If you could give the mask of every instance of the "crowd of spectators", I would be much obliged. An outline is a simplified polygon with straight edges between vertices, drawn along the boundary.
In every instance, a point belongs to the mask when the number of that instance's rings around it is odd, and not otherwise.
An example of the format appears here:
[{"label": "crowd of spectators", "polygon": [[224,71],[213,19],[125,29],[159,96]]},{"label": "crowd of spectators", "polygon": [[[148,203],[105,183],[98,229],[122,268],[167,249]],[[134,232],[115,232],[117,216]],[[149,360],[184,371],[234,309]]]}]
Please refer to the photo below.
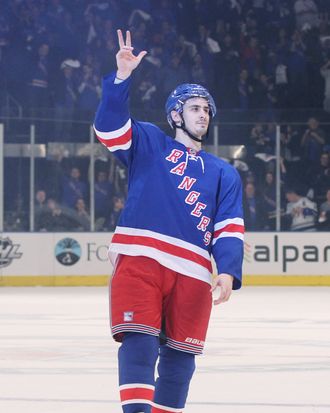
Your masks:
[{"label": "crowd of spectators", "polygon": [[[305,110],[311,114],[300,119],[308,125],[281,127],[282,223],[284,228],[299,229],[296,217],[300,213],[309,224],[300,228],[327,227],[329,219],[329,142],[330,131],[326,123],[330,115],[330,13],[328,0],[93,0],[3,0],[0,13],[0,108],[6,94],[12,95],[23,108],[24,116],[55,119],[54,127],[41,129],[47,131],[47,141],[81,141],[86,128],[73,130],[73,121],[91,122],[101,93],[101,78],[115,68],[115,56],[117,49],[116,28],[130,29],[133,34],[135,51],[148,50],[143,64],[134,77],[131,98],[132,111],[148,120],[165,119],[163,105],[168,94],[178,83],[189,82],[201,83],[211,90],[220,109],[220,115],[227,112],[253,113],[248,118],[255,124],[239,131],[238,143],[246,145],[249,154],[241,171],[244,187],[244,203],[248,230],[271,230],[275,228],[275,166],[274,153],[277,122],[281,122],[282,110]],[[48,178],[37,184],[45,196],[44,206],[38,211],[36,226],[41,230],[52,230],[55,220],[48,217],[57,217],[56,226],[82,230],[90,227],[90,186],[88,165],[67,165],[61,160],[50,161],[42,174]],[[95,168],[95,227],[100,230],[113,228],[124,202],[125,194],[125,171],[113,160],[108,160],[105,166]],[[10,208],[19,211],[25,200],[18,198]],[[229,133],[227,143],[233,140]]]},{"label": "crowd of spectators", "polygon": [[[281,229],[298,231],[315,230],[330,230],[330,210],[329,206],[330,188],[330,142],[328,136],[315,117],[310,117],[304,127],[282,125],[280,136],[281,143],[280,178]],[[244,162],[237,163],[237,167],[241,174],[244,185],[244,198],[245,220],[247,230],[276,230],[276,186],[275,182],[276,166],[276,160],[274,148],[275,138],[275,133],[273,124],[264,125],[259,123],[252,128],[250,137],[253,143],[250,147],[250,152]]]},{"label": "crowd of spectators", "polygon": [[[91,174],[89,158],[64,157],[63,153],[48,159],[43,166],[37,161],[36,170],[35,229],[39,231],[88,231],[92,227],[97,231],[113,231],[124,205],[127,192],[127,176],[125,168],[112,157],[97,156],[94,168],[94,187],[91,191]],[[330,231],[330,145],[326,143],[326,134],[316,118],[310,118],[303,127],[290,126],[281,126],[280,195],[281,230],[304,231],[313,230]],[[271,231],[276,229],[277,200],[276,177],[276,159],[272,145],[274,132],[274,127],[270,124],[266,126],[257,123],[251,130],[251,141],[266,141],[267,145],[251,145],[247,154],[240,159],[225,159],[236,167],[241,176],[243,184],[243,199],[245,223],[247,231]],[[28,185],[25,185],[26,200],[19,199],[14,201],[14,207],[10,207],[5,197],[8,211],[15,211],[15,219],[11,214],[6,221],[6,230],[29,230],[28,202],[29,198]],[[94,197],[93,218],[90,210],[92,193]]]},{"label": "crowd of spectators", "polygon": [[[71,159],[60,158],[54,161],[58,164],[56,168],[60,173],[56,178],[59,184],[55,188],[49,185],[50,180],[46,177],[37,180],[40,187],[36,193],[35,215],[36,231],[59,231],[63,230],[86,231],[91,230],[90,201],[91,194],[89,177],[90,171],[86,164],[79,164]],[[93,192],[94,200],[94,230],[99,231],[113,231],[117,223],[120,213],[123,208],[127,192],[127,182],[125,170],[119,163],[113,160],[97,160],[95,164],[95,176]],[[55,167],[48,162],[48,174],[52,173]],[[42,192],[42,209],[37,202]]]},{"label": "crowd of spectators", "polygon": [[[134,46],[137,53],[145,48],[148,52],[142,68],[136,76],[132,99],[133,106],[147,110],[162,108],[165,97],[177,84],[189,81],[203,84],[213,91],[220,109],[263,109],[266,116],[271,116],[272,109],[289,108],[323,108],[329,112],[330,100],[330,42],[329,5],[327,0],[158,0],[15,0],[3,0],[0,12],[1,83],[4,88],[26,107],[26,114],[36,114],[35,110],[52,108],[57,119],[71,119],[74,109],[78,109],[81,119],[91,120],[100,94],[100,78],[115,68],[115,55],[117,48],[116,31],[118,27],[131,29],[134,36]],[[67,130],[58,129],[56,136],[66,134]]]}]

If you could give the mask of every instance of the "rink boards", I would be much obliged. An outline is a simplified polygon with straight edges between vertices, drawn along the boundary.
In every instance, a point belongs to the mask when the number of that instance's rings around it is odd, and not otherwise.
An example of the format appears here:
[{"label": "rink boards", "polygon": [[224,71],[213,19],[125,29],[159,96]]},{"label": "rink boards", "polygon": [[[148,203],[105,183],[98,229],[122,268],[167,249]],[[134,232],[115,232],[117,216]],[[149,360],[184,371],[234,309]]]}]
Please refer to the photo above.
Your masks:
[{"label": "rink boards", "polygon": [[[0,237],[0,286],[27,286],[32,285],[59,286],[89,286],[106,285],[113,269],[108,259],[107,250],[113,234],[105,233],[3,233]],[[243,274],[245,285],[330,285],[330,233],[245,233]]]}]

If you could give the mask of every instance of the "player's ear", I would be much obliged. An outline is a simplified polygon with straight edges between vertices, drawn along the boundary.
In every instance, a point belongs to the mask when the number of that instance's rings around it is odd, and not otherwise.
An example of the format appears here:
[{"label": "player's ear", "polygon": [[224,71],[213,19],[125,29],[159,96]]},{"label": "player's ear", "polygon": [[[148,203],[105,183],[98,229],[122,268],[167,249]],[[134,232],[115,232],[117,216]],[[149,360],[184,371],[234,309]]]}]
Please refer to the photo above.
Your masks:
[{"label": "player's ear", "polygon": [[176,111],[172,110],[171,113],[171,117],[175,124],[177,124],[181,125],[182,121],[182,119],[181,114],[180,114]]}]

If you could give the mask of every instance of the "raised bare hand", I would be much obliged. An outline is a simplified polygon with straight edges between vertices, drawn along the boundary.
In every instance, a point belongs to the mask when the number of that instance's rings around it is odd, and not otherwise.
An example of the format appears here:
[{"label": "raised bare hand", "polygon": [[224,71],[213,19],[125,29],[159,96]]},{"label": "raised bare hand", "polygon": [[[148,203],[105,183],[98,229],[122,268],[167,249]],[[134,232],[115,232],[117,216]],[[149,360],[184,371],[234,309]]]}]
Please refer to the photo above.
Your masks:
[{"label": "raised bare hand", "polygon": [[117,73],[117,77],[121,79],[125,79],[129,77],[133,71],[140,63],[142,59],[147,53],[147,51],[141,51],[136,57],[133,53],[133,49],[131,42],[131,36],[130,31],[126,31],[126,41],[124,40],[123,35],[121,29],[117,30],[119,47],[119,51],[116,55],[117,67],[118,68]]}]

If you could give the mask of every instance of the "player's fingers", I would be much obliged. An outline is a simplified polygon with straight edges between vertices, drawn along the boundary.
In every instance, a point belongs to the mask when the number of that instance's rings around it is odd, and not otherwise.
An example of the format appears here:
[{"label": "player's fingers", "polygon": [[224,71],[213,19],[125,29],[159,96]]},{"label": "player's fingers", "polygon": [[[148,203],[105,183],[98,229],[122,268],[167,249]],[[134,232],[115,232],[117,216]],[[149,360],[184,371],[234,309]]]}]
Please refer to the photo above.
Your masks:
[{"label": "player's fingers", "polygon": [[118,39],[119,47],[122,48],[125,46],[124,40],[123,37],[122,32],[119,28],[117,31]]},{"label": "player's fingers", "polygon": [[138,54],[137,58],[139,61],[140,62],[147,53],[147,51],[142,51]]},{"label": "player's fingers", "polygon": [[222,303],[228,301],[229,298],[231,293],[230,290],[231,289],[228,289],[223,286],[222,285],[219,297],[215,300],[214,299],[214,304],[217,305]]},{"label": "player's fingers", "polygon": [[227,295],[227,290],[223,285],[221,288],[220,298],[219,296],[220,302],[224,302]]},{"label": "player's fingers", "polygon": [[226,290],[224,295],[223,302],[227,302],[229,299],[231,295],[231,290],[229,289],[227,290]]},{"label": "player's fingers", "polygon": [[218,305],[222,302],[220,298],[221,297],[218,298],[213,301],[214,305]]},{"label": "player's fingers", "polygon": [[131,35],[129,30],[127,30],[126,33],[126,46],[131,47]]}]

